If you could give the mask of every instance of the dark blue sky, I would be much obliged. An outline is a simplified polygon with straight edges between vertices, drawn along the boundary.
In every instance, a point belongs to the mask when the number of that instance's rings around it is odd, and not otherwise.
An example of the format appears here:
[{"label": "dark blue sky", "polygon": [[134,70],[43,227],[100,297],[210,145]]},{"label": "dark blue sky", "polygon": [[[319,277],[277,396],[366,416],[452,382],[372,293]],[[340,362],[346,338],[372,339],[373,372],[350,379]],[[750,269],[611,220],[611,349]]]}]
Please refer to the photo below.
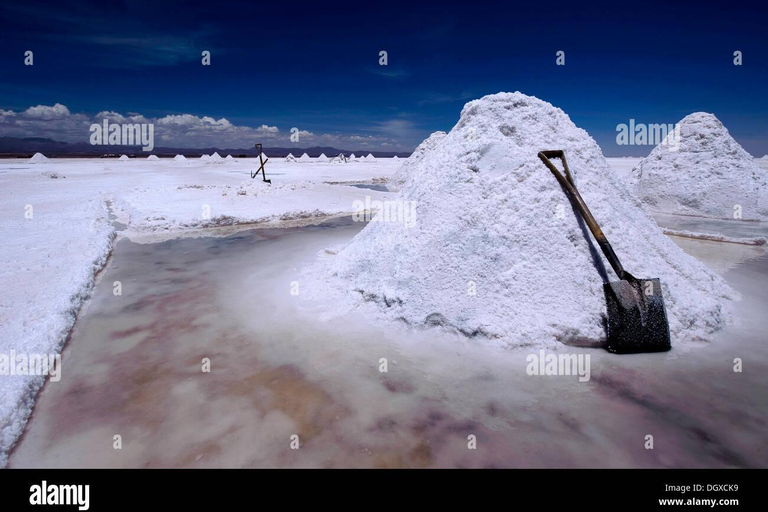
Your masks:
[{"label": "dark blue sky", "polygon": [[[318,143],[355,150],[360,148],[409,150],[433,131],[451,129],[465,101],[490,93],[519,90],[558,105],[597,140],[606,155],[646,155],[652,147],[622,147],[615,144],[616,126],[632,118],[641,123],[673,123],[695,110],[713,112],[747,150],[758,157],[768,153],[768,34],[765,3],[708,2],[463,2],[457,6],[428,2],[357,2],[353,4],[313,2],[189,2],[157,0],[150,2],[14,2],[1,6],[0,107],[14,124],[0,124],[0,135],[39,135],[74,141],[88,139],[79,127],[101,112],[136,113],[150,119],[190,113],[186,122],[174,123],[173,142],[221,141],[219,148],[264,134],[266,145],[291,145],[288,138],[292,126],[313,133],[300,146]],[[51,106],[63,104],[75,121],[40,114],[49,124],[20,122],[26,109],[39,105]],[[34,50],[34,66],[23,66],[24,50]],[[555,66],[555,51],[566,51],[566,66]],[[201,66],[201,51],[211,50],[211,67]],[[379,50],[388,51],[389,65],[378,66]],[[743,51],[743,66],[733,66],[733,51]],[[204,117],[229,120],[231,127],[199,120]],[[265,125],[265,132],[249,131]]]}]

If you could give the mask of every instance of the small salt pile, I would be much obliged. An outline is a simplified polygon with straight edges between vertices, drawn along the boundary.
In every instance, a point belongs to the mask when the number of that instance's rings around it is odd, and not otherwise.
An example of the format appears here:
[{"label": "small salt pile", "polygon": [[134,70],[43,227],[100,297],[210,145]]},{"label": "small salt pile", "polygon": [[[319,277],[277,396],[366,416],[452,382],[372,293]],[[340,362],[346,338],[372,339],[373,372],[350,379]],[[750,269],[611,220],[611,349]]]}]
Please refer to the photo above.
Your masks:
[{"label": "small salt pile", "polygon": [[309,162],[311,161],[311,157],[306,153],[303,153],[301,157],[298,160],[298,161],[303,162]]},{"label": "small salt pile", "polygon": [[183,162],[187,160],[185,156],[180,154],[177,154],[174,158],[175,161]]},{"label": "small salt pile", "polygon": [[375,161],[375,157],[370,153],[365,157],[364,156],[364,161],[369,162],[373,162]]},{"label": "small salt pile", "polygon": [[712,113],[698,112],[687,116],[679,122],[679,140],[676,144],[670,135],[633,169],[631,179],[637,196],[653,211],[667,213],[729,219],[760,220],[768,217],[768,174],[757,165],[753,157],[734,140],[724,126]]},{"label": "small salt pile", "polygon": [[203,154],[202,156],[201,154],[200,160],[205,161],[206,161],[210,160],[210,156],[205,154]]},{"label": "small salt pile", "polygon": [[127,155],[123,154],[117,159],[120,161],[128,161],[129,159],[129,157]]},{"label": "small salt pile", "polygon": [[154,161],[159,160],[159,157],[155,155],[149,155],[147,158],[147,160],[151,160]]},{"label": "small salt pile", "polygon": [[226,161],[229,162],[233,162],[235,160],[234,157],[233,158],[231,154],[228,154],[225,158]]},{"label": "small salt pile", "polygon": [[504,346],[556,346],[563,343],[596,343],[605,339],[604,321],[606,310],[603,282],[618,279],[571,206],[561,186],[536,155],[542,149],[563,149],[581,194],[627,269],[639,278],[659,277],[663,287],[673,345],[693,339],[704,339],[726,323],[733,293],[724,280],[669,240],[606,161],[597,143],[561,110],[544,101],[519,93],[497,93],[466,104],[455,127],[447,134],[436,151],[428,151],[390,207],[383,211],[327,263],[336,278],[327,282],[341,285],[355,301],[374,301],[387,317],[419,326],[444,326],[458,330],[471,338]]},{"label": "small salt pile", "polygon": [[340,154],[333,158],[331,161],[332,164],[343,164],[347,162],[347,161],[343,153],[340,153]]},{"label": "small salt pile", "polygon": [[290,153],[286,156],[285,161],[287,163],[294,163],[298,160],[295,157],[295,156]]},{"label": "small salt pile", "polygon": [[440,141],[444,139],[447,134],[441,130],[433,133],[426,139],[419,144],[410,156],[397,170],[393,176],[392,181],[399,184],[404,183],[413,170],[424,157],[428,153],[438,146]]},{"label": "small salt pile", "polygon": [[320,153],[322,154],[318,157],[317,157],[316,161],[322,163],[327,163],[329,160],[327,156],[323,153]]},{"label": "small salt pile", "polygon": [[358,157],[353,153],[352,152],[348,158],[348,161],[353,162],[359,161]]},{"label": "small salt pile", "polygon": [[28,161],[28,163],[32,163],[32,164],[45,162],[49,159],[46,156],[41,153],[38,152],[33,155]]}]

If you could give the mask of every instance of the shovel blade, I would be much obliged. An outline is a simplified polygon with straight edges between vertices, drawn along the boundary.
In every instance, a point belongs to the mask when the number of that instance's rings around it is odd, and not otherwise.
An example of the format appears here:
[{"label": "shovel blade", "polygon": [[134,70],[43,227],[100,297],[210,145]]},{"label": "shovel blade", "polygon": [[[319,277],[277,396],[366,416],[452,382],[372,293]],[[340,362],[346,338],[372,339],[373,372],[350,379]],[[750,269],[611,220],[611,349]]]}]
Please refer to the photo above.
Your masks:
[{"label": "shovel blade", "polygon": [[671,349],[669,326],[659,279],[634,279],[617,281],[604,284],[608,316],[607,351],[619,354],[667,351]]}]

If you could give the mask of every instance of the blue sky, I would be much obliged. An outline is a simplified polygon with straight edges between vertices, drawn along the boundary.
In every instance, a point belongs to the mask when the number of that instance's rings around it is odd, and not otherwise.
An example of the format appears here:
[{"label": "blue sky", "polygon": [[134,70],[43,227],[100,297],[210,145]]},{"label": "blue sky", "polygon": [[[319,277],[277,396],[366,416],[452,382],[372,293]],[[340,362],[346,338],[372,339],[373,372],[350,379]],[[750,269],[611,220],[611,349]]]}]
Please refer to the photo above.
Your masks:
[{"label": "blue sky", "polygon": [[[615,141],[617,125],[634,119],[639,123],[674,123],[693,111],[712,111],[747,150],[758,157],[768,153],[768,36],[765,3],[647,2],[474,2],[451,5],[435,2],[358,2],[354,4],[288,2],[189,2],[157,0],[150,2],[18,2],[0,7],[0,28],[4,43],[0,52],[0,135],[48,136],[59,140],[88,141],[87,125],[96,118],[164,120],[156,130],[166,135],[157,145],[249,147],[259,138],[268,146],[332,145],[344,149],[410,150],[433,131],[452,128],[465,102],[493,92],[519,90],[558,105],[597,140],[607,156],[646,155],[652,147],[618,146]],[[307,134],[297,145],[288,141],[292,126]],[[566,66],[555,66],[555,52],[565,50]],[[24,51],[34,51],[34,66],[24,66]],[[201,66],[201,51],[211,51],[211,66]],[[733,66],[733,51],[743,51],[743,66]],[[388,66],[378,65],[380,50],[388,51]]]}]

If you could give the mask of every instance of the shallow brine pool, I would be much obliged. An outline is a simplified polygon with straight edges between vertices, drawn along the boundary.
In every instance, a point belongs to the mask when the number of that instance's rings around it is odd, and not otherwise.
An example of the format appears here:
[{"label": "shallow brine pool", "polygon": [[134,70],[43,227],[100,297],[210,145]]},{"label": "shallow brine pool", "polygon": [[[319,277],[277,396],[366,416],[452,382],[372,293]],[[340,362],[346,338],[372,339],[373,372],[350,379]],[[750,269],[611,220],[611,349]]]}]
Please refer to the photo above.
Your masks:
[{"label": "shallow brine pool", "polygon": [[[538,349],[501,350],[437,329],[415,329],[399,324],[382,324],[354,311],[326,321],[331,304],[302,300],[301,269],[315,260],[324,248],[349,241],[364,225],[340,218],[316,226],[242,231],[225,237],[186,238],[145,245],[120,240],[63,353],[62,380],[45,384],[25,433],[11,455],[10,467],[733,467],[767,466],[766,421],[768,410],[768,316],[768,259],[761,248],[692,240],[680,241],[682,247],[715,267],[744,298],[739,307],[739,323],[698,345],[661,354],[616,356],[599,349],[563,347],[563,352],[590,355],[589,381],[574,375],[528,376],[526,358]],[[743,360],[743,372],[734,372],[734,358]]]}]

